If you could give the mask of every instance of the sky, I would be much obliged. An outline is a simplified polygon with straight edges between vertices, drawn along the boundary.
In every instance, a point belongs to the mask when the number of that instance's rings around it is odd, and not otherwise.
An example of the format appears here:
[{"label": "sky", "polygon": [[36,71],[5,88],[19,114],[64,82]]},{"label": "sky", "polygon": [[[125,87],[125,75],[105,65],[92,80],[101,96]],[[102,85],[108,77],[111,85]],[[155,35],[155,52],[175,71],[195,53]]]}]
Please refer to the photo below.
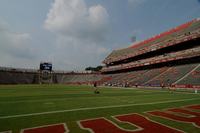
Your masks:
[{"label": "sky", "polygon": [[139,41],[146,39],[176,26],[200,17],[200,0],[118,0],[0,0],[0,66],[20,68],[31,68],[38,69],[40,61],[45,61],[52,62],[54,70],[79,71],[83,70],[89,66],[97,66],[115,49],[124,48],[134,44],[131,43],[131,37],[136,35],[136,40]]}]

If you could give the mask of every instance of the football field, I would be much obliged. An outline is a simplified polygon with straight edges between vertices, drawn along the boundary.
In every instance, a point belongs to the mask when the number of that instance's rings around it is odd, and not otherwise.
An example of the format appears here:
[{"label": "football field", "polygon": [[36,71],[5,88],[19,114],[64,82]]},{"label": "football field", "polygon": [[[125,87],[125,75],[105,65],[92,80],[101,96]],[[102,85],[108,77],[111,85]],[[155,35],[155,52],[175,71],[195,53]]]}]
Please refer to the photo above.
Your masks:
[{"label": "football field", "polygon": [[94,89],[90,86],[79,86],[57,85],[0,85],[0,132],[25,133],[45,133],[49,132],[60,133],[64,132],[77,133],[87,133],[91,132],[98,133],[126,133],[139,132],[145,130],[152,132],[160,131],[160,130],[168,132],[177,132],[200,133],[200,93],[197,94],[189,92],[181,92],[164,90],[142,89],[128,88],[130,89],[118,88],[100,87],[100,94],[94,94]]}]

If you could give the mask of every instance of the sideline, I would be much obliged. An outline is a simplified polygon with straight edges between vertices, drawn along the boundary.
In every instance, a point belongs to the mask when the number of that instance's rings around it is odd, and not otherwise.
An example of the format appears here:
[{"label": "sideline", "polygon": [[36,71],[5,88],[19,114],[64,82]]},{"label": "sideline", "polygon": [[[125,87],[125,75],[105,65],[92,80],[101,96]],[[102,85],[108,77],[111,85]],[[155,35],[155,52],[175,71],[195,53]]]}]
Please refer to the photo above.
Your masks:
[{"label": "sideline", "polygon": [[200,98],[190,98],[192,99],[187,99],[171,100],[166,101],[154,102],[144,103],[132,104],[118,105],[106,106],[96,107],[80,108],[76,109],[62,110],[43,112],[38,113],[22,114],[16,115],[4,116],[0,116],[0,119],[17,118],[22,117],[32,116],[43,115],[51,114],[60,113],[70,112],[81,111],[90,110],[103,109],[112,108],[127,107],[133,106],[144,105],[149,105],[160,104],[169,103],[180,102],[187,101],[200,100]]},{"label": "sideline", "polygon": [[[122,89],[130,90],[134,90],[139,91],[143,90],[149,92],[156,92],[169,93],[169,90],[165,88],[164,89],[160,87],[152,87],[142,86],[138,86],[138,88],[129,87],[125,88],[126,87],[122,88],[124,87],[117,87],[107,86],[109,87],[106,86],[108,88],[115,89],[113,88],[117,89],[121,89],[124,90]],[[196,95],[200,94],[200,93],[187,92],[183,91],[173,91],[173,93],[182,94],[187,94]],[[183,90],[188,88],[176,88],[179,89],[183,89]],[[105,86],[101,86],[103,88],[104,87],[105,89]]]}]

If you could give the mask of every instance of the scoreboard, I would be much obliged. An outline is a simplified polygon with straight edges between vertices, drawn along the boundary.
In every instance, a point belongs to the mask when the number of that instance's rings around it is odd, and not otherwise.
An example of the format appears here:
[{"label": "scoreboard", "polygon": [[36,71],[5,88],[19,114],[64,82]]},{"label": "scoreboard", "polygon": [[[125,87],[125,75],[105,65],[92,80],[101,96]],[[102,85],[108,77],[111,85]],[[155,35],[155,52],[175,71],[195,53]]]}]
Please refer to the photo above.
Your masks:
[{"label": "scoreboard", "polygon": [[40,64],[40,70],[45,71],[52,71],[52,63],[48,62],[43,62],[41,63]]},{"label": "scoreboard", "polygon": [[39,83],[43,83],[41,84],[45,83],[43,84],[49,83],[53,83],[53,78],[52,63],[50,62],[41,62],[40,64],[39,79]]}]

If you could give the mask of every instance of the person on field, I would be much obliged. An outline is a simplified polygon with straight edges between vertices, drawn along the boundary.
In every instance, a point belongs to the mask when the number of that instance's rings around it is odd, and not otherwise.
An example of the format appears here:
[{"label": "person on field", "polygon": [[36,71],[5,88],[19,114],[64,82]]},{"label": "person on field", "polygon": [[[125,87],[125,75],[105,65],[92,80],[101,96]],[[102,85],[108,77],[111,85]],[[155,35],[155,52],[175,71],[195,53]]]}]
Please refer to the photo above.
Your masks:
[{"label": "person on field", "polygon": [[94,86],[93,84],[94,88],[94,92],[95,94],[99,94],[101,92],[98,91],[97,82],[94,82]]}]

